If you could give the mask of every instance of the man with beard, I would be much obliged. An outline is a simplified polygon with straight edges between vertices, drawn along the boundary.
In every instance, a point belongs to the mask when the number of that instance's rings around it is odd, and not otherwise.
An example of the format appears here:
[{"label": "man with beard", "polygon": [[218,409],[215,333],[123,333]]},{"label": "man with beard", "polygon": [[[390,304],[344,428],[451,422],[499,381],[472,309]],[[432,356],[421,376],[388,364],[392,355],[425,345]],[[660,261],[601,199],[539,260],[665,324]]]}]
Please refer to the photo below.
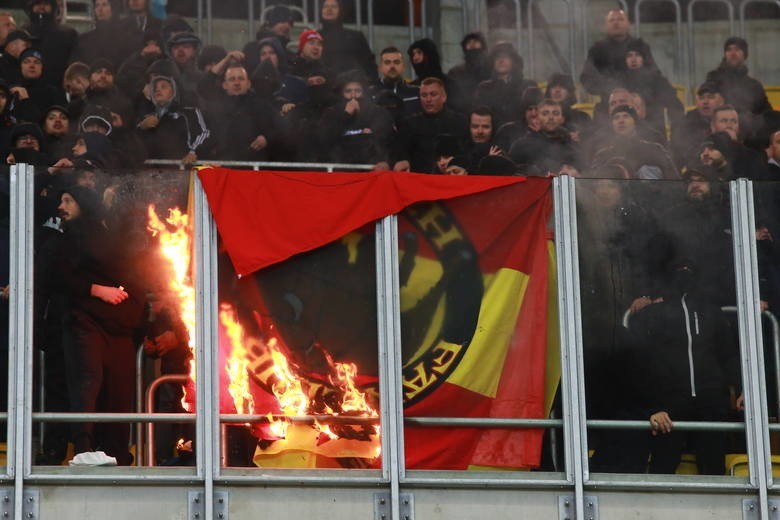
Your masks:
[{"label": "man with beard", "polygon": [[112,121],[112,128],[117,129],[121,128],[134,119],[131,101],[114,85],[114,67],[107,59],[97,59],[90,68],[89,86],[86,92],[86,103],[106,107],[111,111]]},{"label": "man with beard", "polygon": [[393,169],[397,171],[411,171],[421,173],[429,173],[433,171],[435,166],[435,155],[434,151],[437,138],[442,135],[451,135],[457,140],[463,139],[467,135],[468,123],[463,115],[446,107],[447,96],[443,81],[437,78],[427,78],[422,81],[420,89],[420,98],[423,112],[410,116],[404,120],[398,130],[394,154],[395,158]]},{"label": "man with beard", "polygon": [[347,71],[359,69],[368,77],[374,74],[375,66],[375,58],[363,33],[359,31],[344,28],[343,21],[343,6],[341,0],[324,0],[321,9],[322,27],[319,31],[327,43],[323,53],[323,62],[327,68],[336,71]]},{"label": "man with beard", "polygon": [[70,57],[78,42],[78,33],[72,28],[60,25],[58,20],[59,8],[56,0],[28,0],[26,10],[30,23],[24,28],[36,39],[36,45],[47,59],[48,65],[44,73],[43,81],[57,87],[61,86],[65,69],[70,61]]},{"label": "man with beard", "polygon": [[395,110],[391,110],[397,125],[402,118],[420,111],[419,86],[413,84],[404,78],[405,64],[403,55],[400,50],[395,47],[387,47],[381,51],[378,68],[378,80],[371,85],[372,97],[377,104],[387,91],[395,95],[400,102]]},{"label": "man with beard", "polygon": [[464,58],[464,63],[454,66],[447,74],[450,93],[449,98],[450,107],[465,114],[474,104],[473,99],[479,84],[483,81],[490,79],[492,65],[487,57],[487,42],[483,34],[478,32],[473,32],[464,36],[460,43]]},{"label": "man with beard", "polygon": [[318,140],[324,153],[320,156],[327,162],[366,164],[374,164],[376,170],[389,170],[389,150],[393,133],[393,120],[385,110],[376,106],[367,94],[367,80],[359,69],[343,73],[337,80],[337,90],[341,99],[335,105],[324,112],[319,129],[320,138]]},{"label": "man with beard", "polygon": [[[144,308],[143,289],[137,284],[132,256],[123,252],[122,237],[112,233],[103,225],[101,204],[96,192],[84,187],[72,186],[62,192],[58,209],[64,231],[61,247],[57,253],[55,289],[67,298],[68,304],[63,327],[68,390],[71,411],[79,413],[112,412],[131,412],[133,407],[135,350],[134,331],[141,323]],[[124,423],[108,424],[97,426],[93,423],[78,423],[72,428],[75,454],[94,451],[99,448],[122,465],[131,464],[132,456],[128,451],[130,425]]]}]

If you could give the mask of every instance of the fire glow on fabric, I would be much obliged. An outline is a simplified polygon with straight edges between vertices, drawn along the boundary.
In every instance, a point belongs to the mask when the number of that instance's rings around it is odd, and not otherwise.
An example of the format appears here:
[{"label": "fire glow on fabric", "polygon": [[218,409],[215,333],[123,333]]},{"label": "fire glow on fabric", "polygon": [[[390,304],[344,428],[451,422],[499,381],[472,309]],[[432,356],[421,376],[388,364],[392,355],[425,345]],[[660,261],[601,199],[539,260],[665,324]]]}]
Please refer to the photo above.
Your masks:
[{"label": "fire glow on fabric", "polygon": [[[266,440],[281,442],[285,450],[290,449],[338,454],[339,448],[333,451],[320,448],[329,442],[343,440],[354,443],[368,443],[370,450],[360,449],[361,453],[371,453],[372,459],[380,455],[379,425],[372,425],[360,431],[344,423],[331,424],[324,416],[341,417],[378,418],[378,412],[369,404],[366,394],[355,384],[358,371],[356,364],[336,362],[328,352],[322,349],[330,371],[326,376],[327,384],[304,376],[299,368],[287,358],[281,337],[273,335],[274,327],[266,323],[265,331],[272,334],[265,340],[248,336],[233,307],[227,303],[221,303],[219,313],[220,323],[230,344],[226,369],[229,380],[228,389],[238,414],[264,413],[254,401],[250,382],[252,378],[269,390],[273,397],[273,410],[267,412],[263,426],[256,434]],[[319,416],[301,421],[294,419],[313,415]]]},{"label": "fire glow on fabric", "polygon": [[195,292],[191,272],[192,233],[188,217],[178,208],[171,209],[164,223],[158,216],[153,205],[149,205],[148,210],[148,230],[159,239],[160,253],[168,264],[170,273],[169,288],[176,299],[177,310],[182,321],[186,327],[188,335],[188,346],[192,354],[190,361],[190,383],[186,384],[182,404],[183,408],[188,411],[193,411],[195,401],[194,384],[196,377],[195,350],[194,340],[195,334]]}]

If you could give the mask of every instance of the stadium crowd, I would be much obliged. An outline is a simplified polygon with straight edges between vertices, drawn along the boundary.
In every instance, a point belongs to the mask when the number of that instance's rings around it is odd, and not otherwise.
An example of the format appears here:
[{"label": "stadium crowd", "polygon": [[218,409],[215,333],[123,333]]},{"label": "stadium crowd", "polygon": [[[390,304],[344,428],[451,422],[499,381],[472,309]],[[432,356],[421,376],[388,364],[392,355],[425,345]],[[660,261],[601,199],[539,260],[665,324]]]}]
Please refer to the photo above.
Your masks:
[{"label": "stadium crowd", "polygon": [[[747,73],[748,42],[735,36],[725,40],[722,59],[695,90],[695,108],[686,112],[672,85],[656,65],[649,44],[631,35],[629,18],[619,9],[606,14],[603,37],[591,47],[579,81],[587,93],[600,98],[591,115],[578,109],[575,79],[561,72],[545,79],[544,88],[523,73],[523,59],[509,42],[489,43],[480,32],[462,38],[463,62],[444,73],[435,42],[422,38],[403,50],[390,46],[375,54],[361,32],[344,27],[339,0],[322,1],[321,28],[308,28],[291,42],[294,19],[290,9],[279,4],[268,11],[257,36],[240,50],[204,45],[185,20],[174,15],[163,21],[150,16],[146,0],[128,0],[125,7],[111,0],[94,0],[95,29],[80,34],[60,22],[57,0],[29,0],[26,24],[18,26],[9,13],[0,13],[0,157],[6,163],[36,164],[37,223],[48,231],[36,236],[36,341],[56,362],[46,362],[49,411],[131,411],[136,331],[145,320],[146,352],[169,361],[168,372],[187,370],[186,332],[160,299],[144,301],[154,282],[133,286],[123,251],[134,246],[133,231],[109,220],[105,209],[116,203],[117,190],[108,173],[141,168],[147,159],[172,159],[188,166],[198,161],[311,162],[372,165],[374,169],[457,175],[568,175],[607,180],[595,185],[581,229],[586,247],[609,249],[582,261],[583,303],[606,311],[585,315],[583,325],[591,380],[598,382],[605,366],[646,367],[643,375],[669,378],[664,391],[646,395],[645,377],[622,383],[622,403],[601,395],[593,416],[633,418],[649,415],[655,438],[668,439],[650,446],[632,437],[627,448],[599,454],[604,469],[645,471],[650,450],[658,472],[673,471],[685,442],[672,434],[672,418],[723,419],[729,406],[721,394],[740,385],[730,334],[713,325],[720,306],[733,304],[733,274],[710,266],[712,259],[730,255],[729,221],[717,183],[742,177],[759,181],[780,179],[780,114],[772,109],[761,83]],[[42,460],[58,464],[70,439],[80,453],[100,447],[126,465],[132,459],[127,451],[128,426],[81,424],[69,431],[51,424]],[[686,196],[675,205],[652,201],[640,208],[616,179],[687,179]],[[702,354],[680,358],[675,337],[663,338],[676,369],[646,356],[679,317],[688,345],[702,345]],[[756,238],[765,245],[766,306],[772,305],[775,258],[770,246],[776,206],[772,198]],[[723,439],[718,435],[700,443],[702,472],[723,474]],[[634,315],[633,330],[643,330],[643,339],[627,338],[619,326],[626,308]],[[635,345],[631,359],[613,357],[623,343]],[[693,381],[694,369],[704,371],[697,396]],[[589,395],[611,392],[596,383],[588,388]],[[676,384],[688,377],[678,366],[690,369],[690,388]],[[611,439],[616,447],[627,438]],[[630,231],[643,228],[642,238]]]}]

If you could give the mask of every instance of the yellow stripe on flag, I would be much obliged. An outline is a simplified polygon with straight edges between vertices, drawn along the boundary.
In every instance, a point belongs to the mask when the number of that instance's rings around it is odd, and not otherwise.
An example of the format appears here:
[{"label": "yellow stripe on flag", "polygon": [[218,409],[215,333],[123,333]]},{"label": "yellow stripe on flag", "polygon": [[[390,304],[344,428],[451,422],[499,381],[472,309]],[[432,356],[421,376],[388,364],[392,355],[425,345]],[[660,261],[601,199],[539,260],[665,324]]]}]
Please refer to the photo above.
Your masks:
[{"label": "yellow stripe on flag", "polygon": [[476,331],[463,359],[448,379],[448,383],[454,384],[471,391],[494,398],[496,394],[503,369],[504,362],[512,336],[515,332],[517,319],[529,281],[529,276],[513,269],[501,268],[493,276],[485,277],[486,285]]}]

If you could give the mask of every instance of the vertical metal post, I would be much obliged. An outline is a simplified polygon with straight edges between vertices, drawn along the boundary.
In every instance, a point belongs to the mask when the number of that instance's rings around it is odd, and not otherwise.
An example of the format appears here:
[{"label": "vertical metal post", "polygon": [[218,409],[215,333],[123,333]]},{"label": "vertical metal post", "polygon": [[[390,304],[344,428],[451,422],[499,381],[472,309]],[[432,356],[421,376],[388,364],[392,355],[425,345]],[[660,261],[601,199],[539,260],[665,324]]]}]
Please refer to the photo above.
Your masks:
[{"label": "vertical metal post", "polygon": [[408,0],[407,4],[409,13],[408,16],[408,20],[409,40],[412,44],[415,40],[415,23],[414,4],[414,0]]},{"label": "vertical metal post", "polygon": [[377,298],[377,313],[379,352],[380,417],[381,425],[382,467],[383,477],[390,480],[392,520],[400,520],[400,481],[406,476],[403,457],[404,451],[401,358],[400,311],[400,296],[398,266],[397,216],[391,215],[378,222],[376,229]]},{"label": "vertical metal post", "polygon": [[355,8],[356,26],[357,30],[362,31],[362,4],[361,0],[355,0]]},{"label": "vertical metal post", "polygon": [[217,356],[217,274],[216,228],[209,209],[205,193],[197,176],[195,174],[194,221],[194,242],[196,305],[196,427],[197,431],[196,444],[197,468],[198,476],[204,480],[204,488],[206,520],[213,520],[214,500],[214,478],[219,475],[219,383],[214,356]]},{"label": "vertical metal post", "polygon": [[771,483],[772,473],[770,457],[766,393],[765,388],[760,306],[752,183],[744,178],[730,183],[732,218],[732,230],[737,300],[742,377],[745,400],[745,417],[750,483],[758,488],[760,519],[769,520],[768,503],[768,487]]},{"label": "vertical metal post", "polygon": [[[461,0],[461,12],[462,32],[465,36],[469,31],[468,20],[468,0]],[[514,1],[519,2],[519,0]]]},{"label": "vertical metal post", "polygon": [[[141,413],[144,411],[144,397],[143,380],[144,376],[143,372],[144,362],[144,348],[140,347],[136,354],[136,412]],[[144,448],[144,424],[141,422],[137,422],[135,432],[135,445],[136,443],[135,458],[136,466],[143,466],[145,449]]]},{"label": "vertical metal post", "polygon": [[319,0],[314,0],[313,4],[314,16],[314,22],[316,26],[319,26],[320,22],[320,18],[321,12],[319,2]]},{"label": "vertical metal post", "polygon": [[33,273],[33,194],[34,166],[21,164],[11,167],[11,215],[12,222],[10,242],[10,268],[11,304],[9,310],[9,349],[11,356],[9,360],[13,367],[13,377],[9,382],[9,423],[12,427],[12,433],[9,437],[8,474],[14,477],[14,518],[22,518],[23,504],[24,478],[31,473],[32,407],[32,359]]},{"label": "vertical metal post", "polygon": [[522,17],[521,0],[514,0],[515,16],[516,42],[518,54],[523,55],[522,32]]},{"label": "vertical metal post", "polygon": [[528,29],[527,30],[528,41],[526,62],[528,65],[528,77],[535,77],[534,40],[533,4],[535,0],[528,0],[527,5],[527,14],[526,16]]},{"label": "vertical metal post", "polygon": [[198,37],[202,39],[203,37],[203,9],[202,0],[196,0],[197,10],[197,25]]},{"label": "vertical metal post", "polygon": [[248,15],[247,16],[248,21],[247,30],[247,37],[250,41],[254,40],[254,0],[247,0]]},{"label": "vertical metal post", "polygon": [[568,26],[568,40],[569,64],[570,72],[572,79],[576,78],[576,49],[575,40],[576,36],[575,21],[576,18],[575,13],[575,7],[572,0],[565,0],[567,6]]},{"label": "vertical metal post", "polygon": [[579,272],[575,180],[567,175],[554,179],[555,233],[558,279],[559,319],[561,342],[561,390],[563,409],[565,461],[567,480],[574,484],[576,519],[584,520],[584,482],[588,477],[587,446],[585,424],[586,419],[583,366]]},{"label": "vertical metal post", "polygon": [[[675,28],[677,44],[675,56],[675,79],[678,83],[684,73],[685,67],[683,63],[684,59],[683,45],[682,22],[681,8],[679,0],[657,0],[660,1],[667,1],[673,4],[675,11]],[[641,16],[640,9],[642,4],[649,0],[639,0],[635,3],[634,10],[634,18],[635,32],[637,37],[641,37]]]},{"label": "vertical metal post", "polygon": [[210,44],[213,42],[213,19],[212,4],[212,0],[206,0],[206,6],[207,28],[207,43]]},{"label": "vertical metal post", "polygon": [[375,49],[375,39],[374,16],[374,0],[367,0],[367,8],[368,38],[371,49]]}]

